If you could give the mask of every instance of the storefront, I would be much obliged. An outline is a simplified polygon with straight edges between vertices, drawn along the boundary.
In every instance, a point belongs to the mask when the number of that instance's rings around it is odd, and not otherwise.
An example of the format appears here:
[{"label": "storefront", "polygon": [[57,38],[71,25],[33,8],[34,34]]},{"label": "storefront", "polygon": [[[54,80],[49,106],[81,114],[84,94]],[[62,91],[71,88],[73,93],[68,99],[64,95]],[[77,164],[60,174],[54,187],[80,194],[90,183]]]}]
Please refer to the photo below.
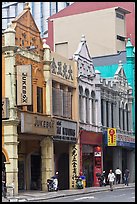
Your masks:
[{"label": "storefront", "polygon": [[130,182],[134,182],[135,176],[135,138],[134,136],[118,133],[116,133],[116,144],[111,146],[108,146],[108,133],[106,130],[103,134],[104,138],[104,145],[103,152],[104,158],[103,156],[104,169],[106,172],[107,175],[108,173],[111,168],[114,172],[117,167],[118,167],[121,169],[122,173],[121,184],[123,181],[123,175],[126,168],[128,168],[130,171]]},{"label": "storefront", "polygon": [[[48,144],[48,138],[51,138],[54,134],[55,136],[56,123],[54,119],[50,117],[32,113],[22,112],[21,111],[20,118],[21,122],[19,127],[18,128],[19,139],[18,154],[19,159],[18,160],[18,186],[19,190],[42,190],[42,184],[43,182],[42,173],[45,174],[42,170],[42,162],[46,164],[46,160],[45,158],[50,158],[54,155],[50,152],[46,151],[47,148],[46,143],[44,147],[44,141],[47,140],[47,146]],[[44,148],[46,152],[47,153],[43,159],[42,156],[42,152]],[[53,171],[53,166],[51,165],[49,169]]]},{"label": "storefront", "polygon": [[56,134],[53,138],[54,146],[54,162],[55,168],[54,166],[55,171],[58,171],[58,175],[59,187],[60,190],[67,189],[73,187],[74,181],[77,174],[78,163],[77,162],[77,158],[75,158],[75,165],[74,163],[73,158],[75,155],[73,154],[76,147],[77,137],[77,123],[73,121],[60,119],[56,119],[56,125],[57,129],[56,130]]},{"label": "storefront", "polygon": [[90,132],[85,130],[81,130],[80,133],[80,170],[86,177],[86,187],[97,186],[99,185],[98,182],[96,175],[96,173],[101,173],[102,171],[102,164],[103,166],[102,159],[102,133]]}]

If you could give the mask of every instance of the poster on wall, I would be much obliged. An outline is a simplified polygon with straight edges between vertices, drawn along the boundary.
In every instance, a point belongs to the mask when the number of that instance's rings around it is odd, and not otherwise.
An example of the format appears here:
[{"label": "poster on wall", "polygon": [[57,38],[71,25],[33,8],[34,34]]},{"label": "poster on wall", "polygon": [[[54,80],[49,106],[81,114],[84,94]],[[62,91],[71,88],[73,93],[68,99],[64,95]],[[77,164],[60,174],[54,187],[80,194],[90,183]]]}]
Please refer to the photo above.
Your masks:
[{"label": "poster on wall", "polygon": [[32,69],[31,65],[18,65],[17,68],[17,105],[32,105]]}]

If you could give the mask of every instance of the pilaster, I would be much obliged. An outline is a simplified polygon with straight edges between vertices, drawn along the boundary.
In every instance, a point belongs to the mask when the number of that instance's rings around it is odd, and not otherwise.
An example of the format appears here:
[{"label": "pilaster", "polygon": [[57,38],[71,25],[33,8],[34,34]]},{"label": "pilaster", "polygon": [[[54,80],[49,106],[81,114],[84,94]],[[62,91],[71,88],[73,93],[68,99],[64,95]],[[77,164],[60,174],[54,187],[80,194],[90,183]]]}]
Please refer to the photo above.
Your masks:
[{"label": "pilaster", "polygon": [[54,175],[54,158],[53,141],[51,136],[47,137],[49,136],[46,137],[42,140],[40,145],[41,147],[41,161],[42,166],[41,170],[42,180],[42,191],[47,191],[47,179],[52,178],[50,177]]}]

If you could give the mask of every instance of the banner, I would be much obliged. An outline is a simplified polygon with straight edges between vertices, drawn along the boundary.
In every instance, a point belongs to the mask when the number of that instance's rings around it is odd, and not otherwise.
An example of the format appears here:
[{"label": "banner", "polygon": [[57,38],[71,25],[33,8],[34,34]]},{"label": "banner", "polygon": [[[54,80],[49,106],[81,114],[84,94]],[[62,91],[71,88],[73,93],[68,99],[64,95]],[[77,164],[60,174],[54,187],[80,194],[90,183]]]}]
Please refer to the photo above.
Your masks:
[{"label": "banner", "polygon": [[116,142],[116,128],[108,128],[108,132],[107,137],[108,135],[107,139],[108,137],[108,146],[116,146],[117,145]]},{"label": "banner", "polygon": [[17,105],[32,105],[32,70],[31,65],[18,65],[17,68]]}]

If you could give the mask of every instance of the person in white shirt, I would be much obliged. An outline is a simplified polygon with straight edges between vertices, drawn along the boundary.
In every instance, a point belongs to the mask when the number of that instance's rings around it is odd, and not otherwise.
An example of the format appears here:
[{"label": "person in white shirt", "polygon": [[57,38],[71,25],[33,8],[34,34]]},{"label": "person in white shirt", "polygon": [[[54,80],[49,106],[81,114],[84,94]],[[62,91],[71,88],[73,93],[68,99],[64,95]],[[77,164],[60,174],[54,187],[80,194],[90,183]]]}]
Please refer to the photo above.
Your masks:
[{"label": "person in white shirt", "polygon": [[113,191],[113,186],[115,178],[115,174],[111,171],[113,170],[111,168],[110,171],[108,175],[108,179],[110,186],[110,190]]},{"label": "person in white shirt", "polygon": [[121,176],[122,173],[120,169],[119,168],[118,166],[116,170],[115,169],[116,179],[116,184],[120,184]]}]

